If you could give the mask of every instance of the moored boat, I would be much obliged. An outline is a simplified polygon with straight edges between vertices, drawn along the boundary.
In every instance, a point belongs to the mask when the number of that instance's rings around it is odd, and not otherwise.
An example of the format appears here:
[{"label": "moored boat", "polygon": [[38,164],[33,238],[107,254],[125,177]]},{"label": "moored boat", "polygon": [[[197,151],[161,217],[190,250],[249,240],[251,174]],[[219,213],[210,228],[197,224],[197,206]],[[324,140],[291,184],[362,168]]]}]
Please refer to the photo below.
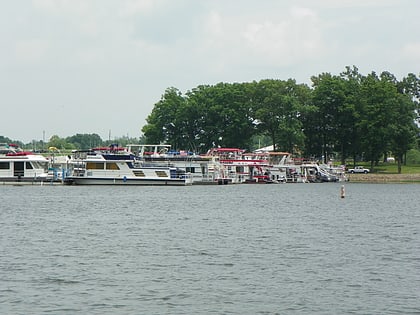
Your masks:
[{"label": "moored boat", "polygon": [[246,153],[245,150],[237,148],[212,148],[207,154],[211,156],[217,157],[224,169],[230,182],[234,183],[261,184],[267,184],[285,182],[285,174],[274,168],[270,162],[269,155],[265,153]]},{"label": "moored boat", "polygon": [[53,182],[53,179],[48,174],[48,159],[41,155],[28,151],[24,151],[14,144],[0,144],[0,184],[20,184],[18,185],[27,184],[42,184],[45,182]]},{"label": "moored boat", "polygon": [[169,185],[173,186],[188,185],[192,183],[190,174],[178,168],[162,165],[157,165],[145,162],[130,152],[110,147],[111,148],[98,148],[87,151],[76,151],[69,163],[71,174],[64,179],[65,184],[88,185]]},{"label": "moored boat", "polygon": [[205,154],[203,155],[184,150],[175,150],[171,149],[171,145],[165,144],[128,144],[125,150],[134,154],[139,159],[151,165],[169,166],[174,167],[190,174],[193,185],[208,185],[217,184],[222,185],[231,182],[226,176],[225,167],[220,163],[219,159],[213,156]]}]

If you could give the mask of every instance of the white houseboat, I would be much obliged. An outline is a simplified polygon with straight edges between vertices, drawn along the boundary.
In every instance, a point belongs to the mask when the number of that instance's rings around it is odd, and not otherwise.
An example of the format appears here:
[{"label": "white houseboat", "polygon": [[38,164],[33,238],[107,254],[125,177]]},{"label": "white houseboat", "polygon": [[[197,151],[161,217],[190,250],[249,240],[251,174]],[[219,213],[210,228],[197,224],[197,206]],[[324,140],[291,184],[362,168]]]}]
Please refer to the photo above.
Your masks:
[{"label": "white houseboat", "polygon": [[225,168],[216,157],[209,155],[199,155],[192,152],[171,150],[171,145],[165,144],[147,144],[143,145],[135,144],[131,144],[126,147],[127,151],[132,153],[141,160],[148,164],[172,167],[175,167],[182,170],[186,173],[190,174],[193,185],[228,184],[228,179],[225,174],[226,174]]},{"label": "white houseboat", "polygon": [[[282,183],[286,183],[286,170],[273,165],[273,157],[276,157],[275,163],[284,163],[284,161],[279,158],[278,152],[245,152],[245,150],[237,148],[212,148],[208,153],[208,155],[218,157],[219,161],[224,167],[230,182],[234,183],[261,184]],[[280,156],[285,159],[284,155]]]},{"label": "white houseboat", "polygon": [[21,150],[17,145],[11,144],[0,144],[0,184],[41,184],[45,182],[52,182],[53,179],[48,175],[48,159],[41,155],[28,151]]},{"label": "white houseboat", "polygon": [[192,182],[190,174],[178,168],[169,166],[152,164],[139,159],[137,156],[121,148],[111,147],[107,148],[97,148],[87,151],[75,151],[69,165],[71,174],[65,178],[64,182],[68,184],[85,185],[190,185]]}]

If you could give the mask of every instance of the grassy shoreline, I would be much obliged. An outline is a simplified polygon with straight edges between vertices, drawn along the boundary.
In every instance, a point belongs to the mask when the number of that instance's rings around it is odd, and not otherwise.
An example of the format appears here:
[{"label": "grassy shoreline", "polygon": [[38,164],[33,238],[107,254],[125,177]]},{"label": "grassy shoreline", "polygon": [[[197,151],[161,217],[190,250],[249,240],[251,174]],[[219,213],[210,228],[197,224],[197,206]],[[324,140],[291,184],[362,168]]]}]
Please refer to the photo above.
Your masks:
[{"label": "grassy shoreline", "polygon": [[420,173],[408,174],[388,174],[374,173],[372,174],[346,174],[350,182],[354,182],[387,183],[420,183]]}]

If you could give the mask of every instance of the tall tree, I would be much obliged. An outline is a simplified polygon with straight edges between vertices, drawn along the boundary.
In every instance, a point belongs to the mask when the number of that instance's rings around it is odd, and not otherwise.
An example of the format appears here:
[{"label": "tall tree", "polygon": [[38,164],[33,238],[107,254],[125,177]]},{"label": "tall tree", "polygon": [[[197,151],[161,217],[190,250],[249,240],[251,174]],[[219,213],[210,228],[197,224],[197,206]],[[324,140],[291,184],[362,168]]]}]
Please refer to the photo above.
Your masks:
[{"label": "tall tree", "polygon": [[393,129],[388,127],[395,121],[396,117],[399,113],[395,111],[395,99],[396,93],[395,85],[386,78],[381,80],[374,71],[362,80],[361,88],[362,92],[363,112],[362,111],[359,125],[363,134],[362,145],[366,160],[371,161],[371,170],[373,171],[374,166],[379,160],[381,155],[389,150],[389,145]]},{"label": "tall tree", "polygon": [[[202,147],[207,145],[207,148],[214,146],[228,146],[247,147],[249,144],[254,133],[252,122],[251,111],[247,84],[230,84],[220,83],[214,86],[200,86],[187,93],[188,98],[187,102],[191,112],[193,112],[197,115],[194,120],[195,124],[192,128],[194,132],[194,139],[198,139]],[[193,111],[192,107],[199,110]]]},{"label": "tall tree", "polygon": [[406,77],[403,78],[401,82],[398,83],[397,87],[400,93],[404,94],[409,96],[413,102],[414,106],[414,111],[415,115],[414,119],[416,124],[417,130],[416,128],[417,134],[417,142],[418,140],[417,146],[420,146],[420,78],[413,73],[409,73]]},{"label": "tall tree", "polygon": [[181,93],[178,89],[171,87],[173,88],[168,88],[162,96],[160,101],[156,103],[151,113],[146,119],[147,123],[142,129],[142,131],[150,143],[157,144],[168,142],[176,148],[178,146],[179,142],[182,137],[182,133],[180,129],[180,125],[177,120],[180,115],[177,114],[183,107],[185,103],[185,100]]},{"label": "tall tree", "polygon": [[412,103],[407,96],[399,94],[393,100],[394,110],[398,113],[388,127],[390,132],[390,149],[397,159],[398,173],[402,173],[402,164],[404,156],[408,150],[414,146],[416,133],[417,135],[418,129],[414,123],[413,101]]},{"label": "tall tree", "polygon": [[318,117],[317,122],[319,131],[318,135],[322,141],[320,149],[325,163],[331,154],[336,150],[337,144],[342,152],[343,152],[345,132],[343,132],[345,120],[342,114],[345,114],[344,106],[346,98],[344,80],[338,76],[334,76],[329,73],[324,73],[316,77],[312,77],[313,87],[313,105],[317,107],[318,111],[317,112]]},{"label": "tall tree", "polygon": [[393,92],[393,96],[390,95],[388,98],[391,102],[395,114],[394,118],[389,126],[390,130],[390,149],[397,159],[398,173],[402,173],[402,165],[406,152],[414,147],[416,136],[419,132],[419,128],[415,123],[419,107],[418,101],[420,100],[420,81],[414,74],[410,74],[401,81],[398,81],[392,76],[387,73],[381,73],[381,79],[390,83],[394,86]]},{"label": "tall tree", "polygon": [[351,156],[353,159],[354,167],[358,156],[362,151],[361,146],[361,138],[363,137],[358,127],[358,123],[360,119],[360,112],[362,111],[361,94],[361,81],[363,77],[359,72],[357,67],[353,66],[354,67],[347,66],[345,70],[339,75],[344,79],[345,93],[345,100],[343,106],[340,110],[340,118],[339,143],[341,162],[344,166],[347,157]]},{"label": "tall tree", "polygon": [[271,137],[272,143],[274,150],[285,150],[293,152],[295,147],[303,147],[304,141],[304,136],[302,122],[300,118],[304,106],[300,102],[299,96],[304,97],[304,87],[298,86],[294,80],[290,79],[286,81],[276,80],[262,80],[257,83],[255,93],[253,100],[255,109],[255,117],[260,123],[258,127],[264,133]]}]

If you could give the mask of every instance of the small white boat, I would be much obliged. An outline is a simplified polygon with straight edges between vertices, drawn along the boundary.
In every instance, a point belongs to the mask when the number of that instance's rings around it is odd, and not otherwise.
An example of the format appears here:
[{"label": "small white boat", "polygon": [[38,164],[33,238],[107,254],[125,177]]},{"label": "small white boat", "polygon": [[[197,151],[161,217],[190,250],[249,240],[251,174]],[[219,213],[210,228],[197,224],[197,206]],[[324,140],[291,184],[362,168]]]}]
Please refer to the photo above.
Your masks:
[{"label": "small white boat", "polygon": [[28,151],[24,151],[14,144],[0,144],[0,184],[42,184],[45,182],[52,182],[52,178],[48,176],[48,159],[41,155]]},{"label": "small white boat", "polygon": [[169,166],[152,164],[138,159],[135,155],[120,148],[111,148],[97,148],[90,151],[77,151],[69,163],[71,174],[64,179],[64,182],[68,184],[85,185],[183,185],[190,185],[192,181],[190,174],[178,168]]}]

